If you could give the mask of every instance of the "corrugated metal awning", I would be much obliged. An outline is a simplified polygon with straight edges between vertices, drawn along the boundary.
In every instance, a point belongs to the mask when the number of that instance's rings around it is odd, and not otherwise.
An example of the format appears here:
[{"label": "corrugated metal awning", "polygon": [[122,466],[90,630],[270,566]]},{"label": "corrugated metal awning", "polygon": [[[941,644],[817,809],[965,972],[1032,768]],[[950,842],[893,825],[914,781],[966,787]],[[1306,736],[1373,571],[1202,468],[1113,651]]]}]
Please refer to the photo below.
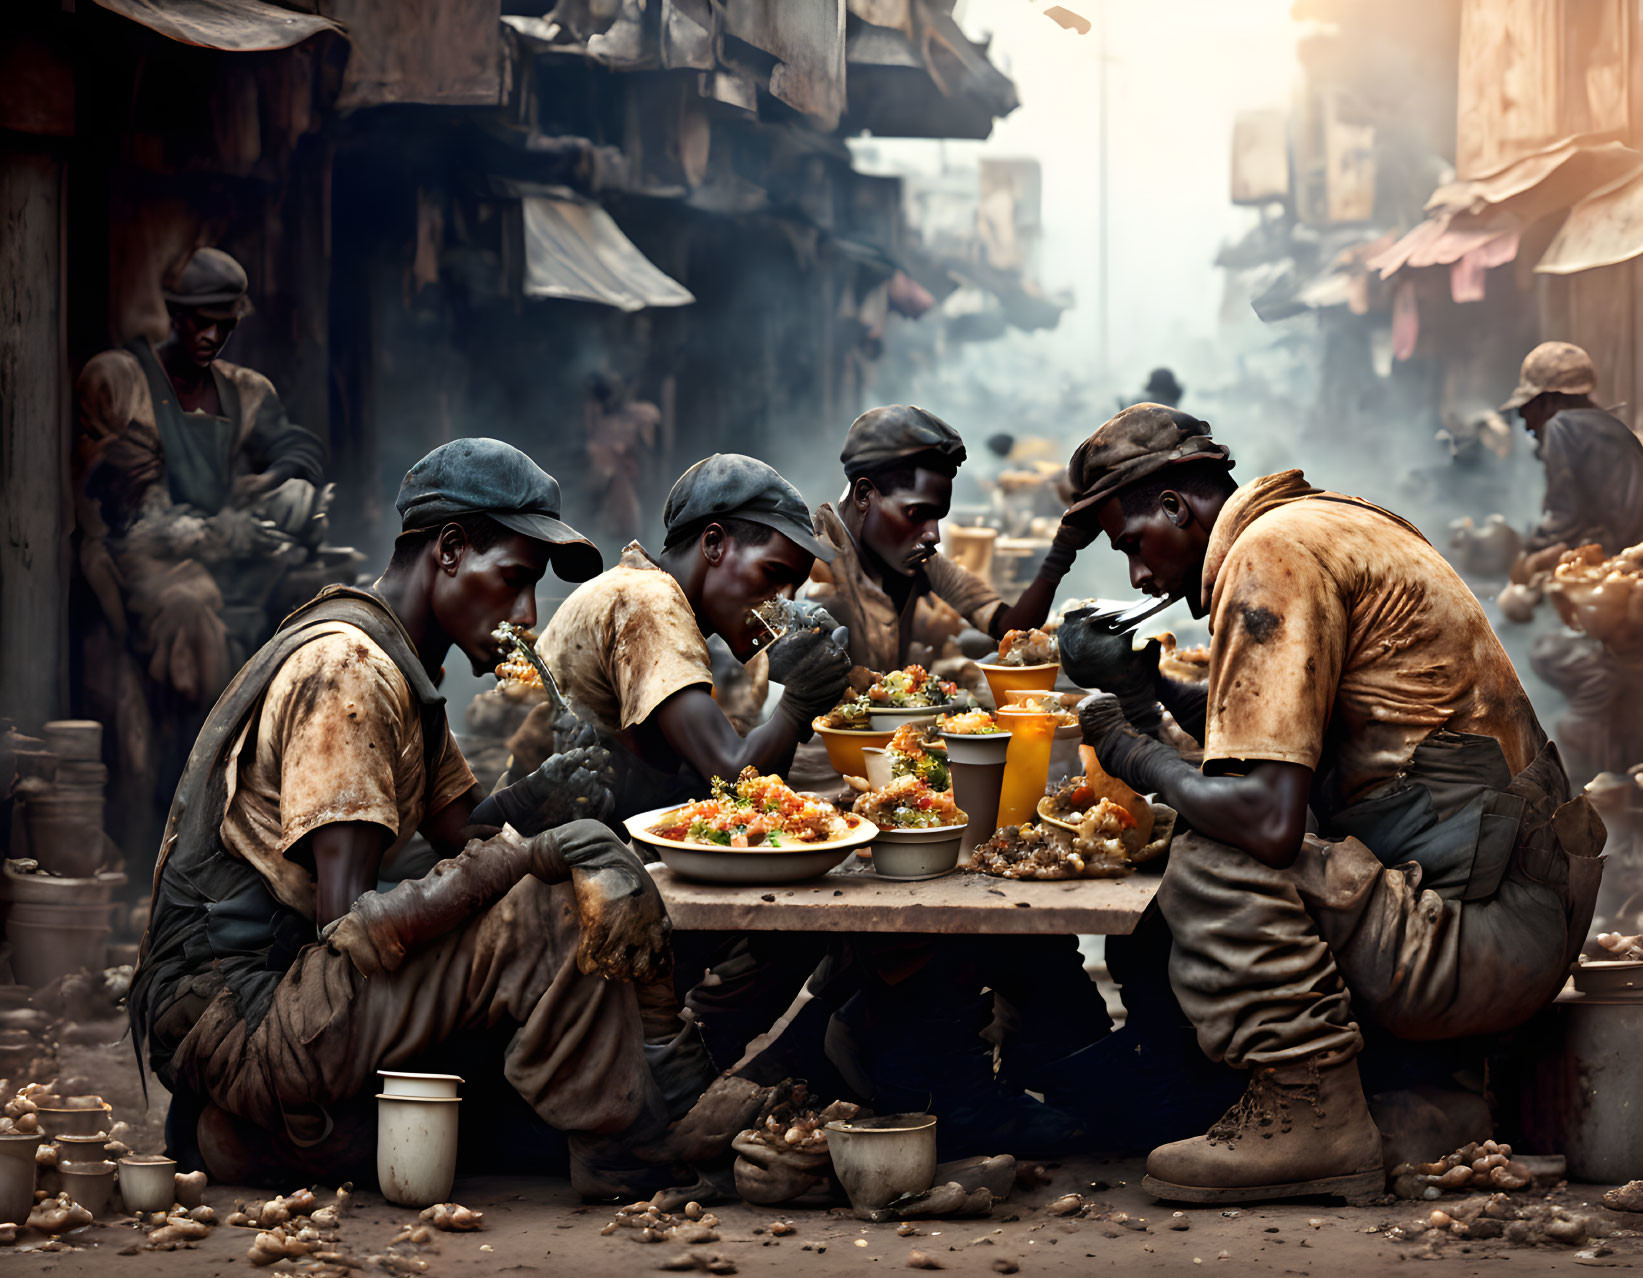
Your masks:
[{"label": "corrugated metal awning", "polygon": [[289,48],[324,30],[341,31],[339,24],[317,14],[296,12],[262,0],[96,0],[99,5],[180,43],[233,52],[269,51]]},{"label": "corrugated metal awning", "polygon": [[654,265],[632,244],[605,210],[596,204],[543,196],[529,196],[522,199],[525,258],[524,292],[527,296],[593,302],[632,312],[649,307],[689,305],[695,301],[693,294]]},{"label": "corrugated metal awning", "polygon": [[1534,269],[1539,273],[1563,275],[1620,263],[1643,255],[1643,166],[1582,199],[1570,211],[1569,216]]}]

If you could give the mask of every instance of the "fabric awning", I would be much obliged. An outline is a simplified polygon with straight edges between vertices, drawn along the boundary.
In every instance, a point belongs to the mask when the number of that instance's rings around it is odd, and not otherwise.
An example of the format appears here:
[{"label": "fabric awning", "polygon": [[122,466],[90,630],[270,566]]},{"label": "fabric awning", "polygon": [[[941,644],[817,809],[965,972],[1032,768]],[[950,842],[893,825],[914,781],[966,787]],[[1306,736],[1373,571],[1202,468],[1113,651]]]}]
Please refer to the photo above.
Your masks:
[{"label": "fabric awning", "polygon": [[1469,269],[1502,265],[1514,259],[1522,232],[1538,219],[1558,212],[1637,168],[1640,154],[1618,142],[1591,144],[1572,138],[1520,159],[1478,179],[1445,184],[1426,202],[1427,217],[1367,264],[1385,280],[1401,269],[1456,265],[1470,258]]},{"label": "fabric awning", "polygon": [[1643,255],[1643,165],[1586,197],[1571,208],[1569,216],[1534,269],[1538,273],[1564,275],[1605,266],[1614,265]]},{"label": "fabric awning", "polygon": [[631,312],[650,307],[690,305],[697,299],[643,256],[604,209],[596,204],[543,196],[532,196],[522,199],[525,255],[524,291],[527,296],[593,302]]},{"label": "fabric awning", "polygon": [[232,52],[272,51],[289,48],[324,30],[341,31],[340,24],[317,14],[296,12],[264,0],[96,0],[99,5],[180,43]]}]

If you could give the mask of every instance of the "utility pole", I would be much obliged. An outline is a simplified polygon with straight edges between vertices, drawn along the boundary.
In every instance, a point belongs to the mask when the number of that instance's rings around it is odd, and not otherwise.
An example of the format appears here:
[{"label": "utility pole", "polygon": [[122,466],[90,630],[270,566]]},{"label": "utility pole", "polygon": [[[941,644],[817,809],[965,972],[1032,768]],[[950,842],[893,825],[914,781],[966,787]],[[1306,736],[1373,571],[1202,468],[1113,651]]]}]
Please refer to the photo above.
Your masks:
[{"label": "utility pole", "polygon": [[1100,367],[1103,378],[1110,375],[1109,314],[1109,278],[1108,119],[1108,81],[1112,64],[1108,55],[1107,0],[1096,0],[1098,17],[1100,78],[1098,122],[1098,162],[1100,189],[1098,210],[1099,222],[1098,256],[1100,283],[1098,300],[1099,354]]}]

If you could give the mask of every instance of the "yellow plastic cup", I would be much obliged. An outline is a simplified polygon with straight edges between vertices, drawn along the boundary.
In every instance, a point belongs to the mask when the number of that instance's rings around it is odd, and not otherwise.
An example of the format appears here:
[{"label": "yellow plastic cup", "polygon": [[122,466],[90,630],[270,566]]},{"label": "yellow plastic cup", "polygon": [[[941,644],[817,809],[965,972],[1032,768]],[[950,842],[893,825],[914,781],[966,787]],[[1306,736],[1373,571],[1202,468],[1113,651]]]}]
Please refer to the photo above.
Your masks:
[{"label": "yellow plastic cup", "polygon": [[1035,819],[1038,800],[1044,795],[1056,726],[1052,715],[1034,709],[1016,706],[1002,706],[997,712],[998,724],[1011,732],[1000,796],[997,820],[999,828],[1021,824]]},{"label": "yellow plastic cup", "polygon": [[1024,690],[1045,691],[1053,690],[1060,672],[1060,663],[1056,662],[1030,666],[1009,666],[980,663],[979,667],[987,680],[996,705],[1004,705],[1009,692]]}]

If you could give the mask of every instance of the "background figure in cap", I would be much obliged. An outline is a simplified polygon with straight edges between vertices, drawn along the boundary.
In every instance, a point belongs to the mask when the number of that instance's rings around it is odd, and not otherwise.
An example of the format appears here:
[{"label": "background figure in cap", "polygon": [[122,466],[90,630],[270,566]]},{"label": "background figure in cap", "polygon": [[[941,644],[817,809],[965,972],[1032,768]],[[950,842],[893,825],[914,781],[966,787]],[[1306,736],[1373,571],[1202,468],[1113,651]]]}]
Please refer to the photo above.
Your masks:
[{"label": "background figure in cap", "polygon": [[1597,407],[1590,397],[1597,384],[1597,372],[1586,350],[1567,342],[1551,341],[1535,347],[1523,361],[1518,388],[1501,406],[1502,413],[1520,413],[1526,429],[1536,438],[1537,454],[1546,468],[1547,486],[1542,516],[1526,537],[1525,554],[1534,554],[1559,545],[1570,549],[1597,542],[1610,556],[1643,540],[1643,442],[1616,416]]},{"label": "background figure in cap", "polygon": [[815,533],[833,552],[822,581],[810,589],[809,597],[824,605],[850,630],[850,655],[857,665],[882,673],[908,664],[918,602],[931,597],[944,601],[979,630],[996,641],[1009,630],[1042,625],[1048,614],[1056,591],[1078,552],[1100,532],[1092,518],[1064,518],[1038,574],[1013,605],[1007,605],[989,585],[939,553],[940,523],[950,510],[954,478],[968,455],[959,433],[935,415],[915,406],[893,405],[869,410],[851,424],[841,455],[848,487],[836,505],[823,503],[816,514]]},{"label": "background figure in cap", "polygon": [[[597,551],[559,518],[557,484],[516,449],[493,440],[463,440],[436,450],[410,470],[398,497],[405,528],[375,588],[331,587],[290,616],[244,668],[208,717],[177,793],[130,1005],[137,1044],[174,1097],[169,1127],[179,1158],[233,1184],[288,1183],[291,1176],[356,1174],[372,1165],[374,1073],[505,1022],[519,1028],[494,1060],[494,1073],[570,1140],[574,1184],[587,1195],[644,1195],[694,1177],[667,1154],[668,1109],[646,1059],[634,982],[665,978],[669,962],[667,913],[638,858],[600,823],[580,819],[530,837],[471,826],[481,794],[449,730],[436,683],[453,646],[479,671],[502,659],[491,630],[501,622],[534,626],[536,586],[549,567],[574,580],[598,569]],[[373,890],[417,831],[447,858],[428,874]]]},{"label": "background figure in cap", "polygon": [[[330,492],[321,488],[325,450],[316,436],[290,423],[272,385],[260,374],[218,358],[235,325],[251,309],[245,272],[231,255],[200,247],[167,273],[162,287],[173,330],[158,347],[143,337],[89,360],[77,383],[78,429],[74,452],[80,568],[97,612],[84,626],[87,708],[110,728],[116,748],[117,799],[132,812],[130,855],[150,851],[199,720],[238,665],[268,637],[281,614],[326,581],[350,579],[357,567],[349,562],[323,577],[314,552],[324,537]],[[299,569],[305,577],[294,599],[283,585]]]},{"label": "background figure in cap", "polygon": [[1164,365],[1152,370],[1142,392],[1142,396],[1145,401],[1158,403],[1171,408],[1178,407],[1184,394],[1184,388],[1178,381],[1172,369]]},{"label": "background figure in cap", "polygon": [[[1383,1090],[1434,1085],[1474,1139],[1490,1130],[1486,1103],[1453,1081],[1482,1064],[1484,1039],[1523,1024],[1555,997],[1587,934],[1601,870],[1602,823],[1568,778],[1476,596],[1406,520],[1358,499],[1315,488],[1295,469],[1232,488],[1230,458],[1201,421],[1155,404],[1123,411],[1081,445],[1069,470],[1140,591],[1185,600],[1212,633],[1206,682],[1183,686],[1162,676],[1153,644],[1139,651],[1087,614],[1067,617],[1060,631],[1063,671],[1094,693],[1079,705],[1080,730],[1108,773],[1175,808],[1191,832],[1176,835],[1157,901],[1170,931],[1169,982],[1207,1057],[1246,1072],[1245,1095],[1201,1136],[1163,1143],[1148,1156],[1146,1188],[1169,1201],[1229,1202],[1329,1193],[1363,1201],[1385,1192],[1386,1170],[1430,1135],[1392,1126],[1384,1149],[1369,1100]],[[1171,1080],[1155,1067],[1145,1079],[1121,1072],[1090,1096],[1119,1098],[1117,1120],[1146,1107],[1143,1090]],[[1159,699],[1204,749],[1200,767],[1152,735]],[[1432,1043],[1426,1063],[1398,1039]],[[1273,1123],[1284,1112],[1307,1121]]]}]

